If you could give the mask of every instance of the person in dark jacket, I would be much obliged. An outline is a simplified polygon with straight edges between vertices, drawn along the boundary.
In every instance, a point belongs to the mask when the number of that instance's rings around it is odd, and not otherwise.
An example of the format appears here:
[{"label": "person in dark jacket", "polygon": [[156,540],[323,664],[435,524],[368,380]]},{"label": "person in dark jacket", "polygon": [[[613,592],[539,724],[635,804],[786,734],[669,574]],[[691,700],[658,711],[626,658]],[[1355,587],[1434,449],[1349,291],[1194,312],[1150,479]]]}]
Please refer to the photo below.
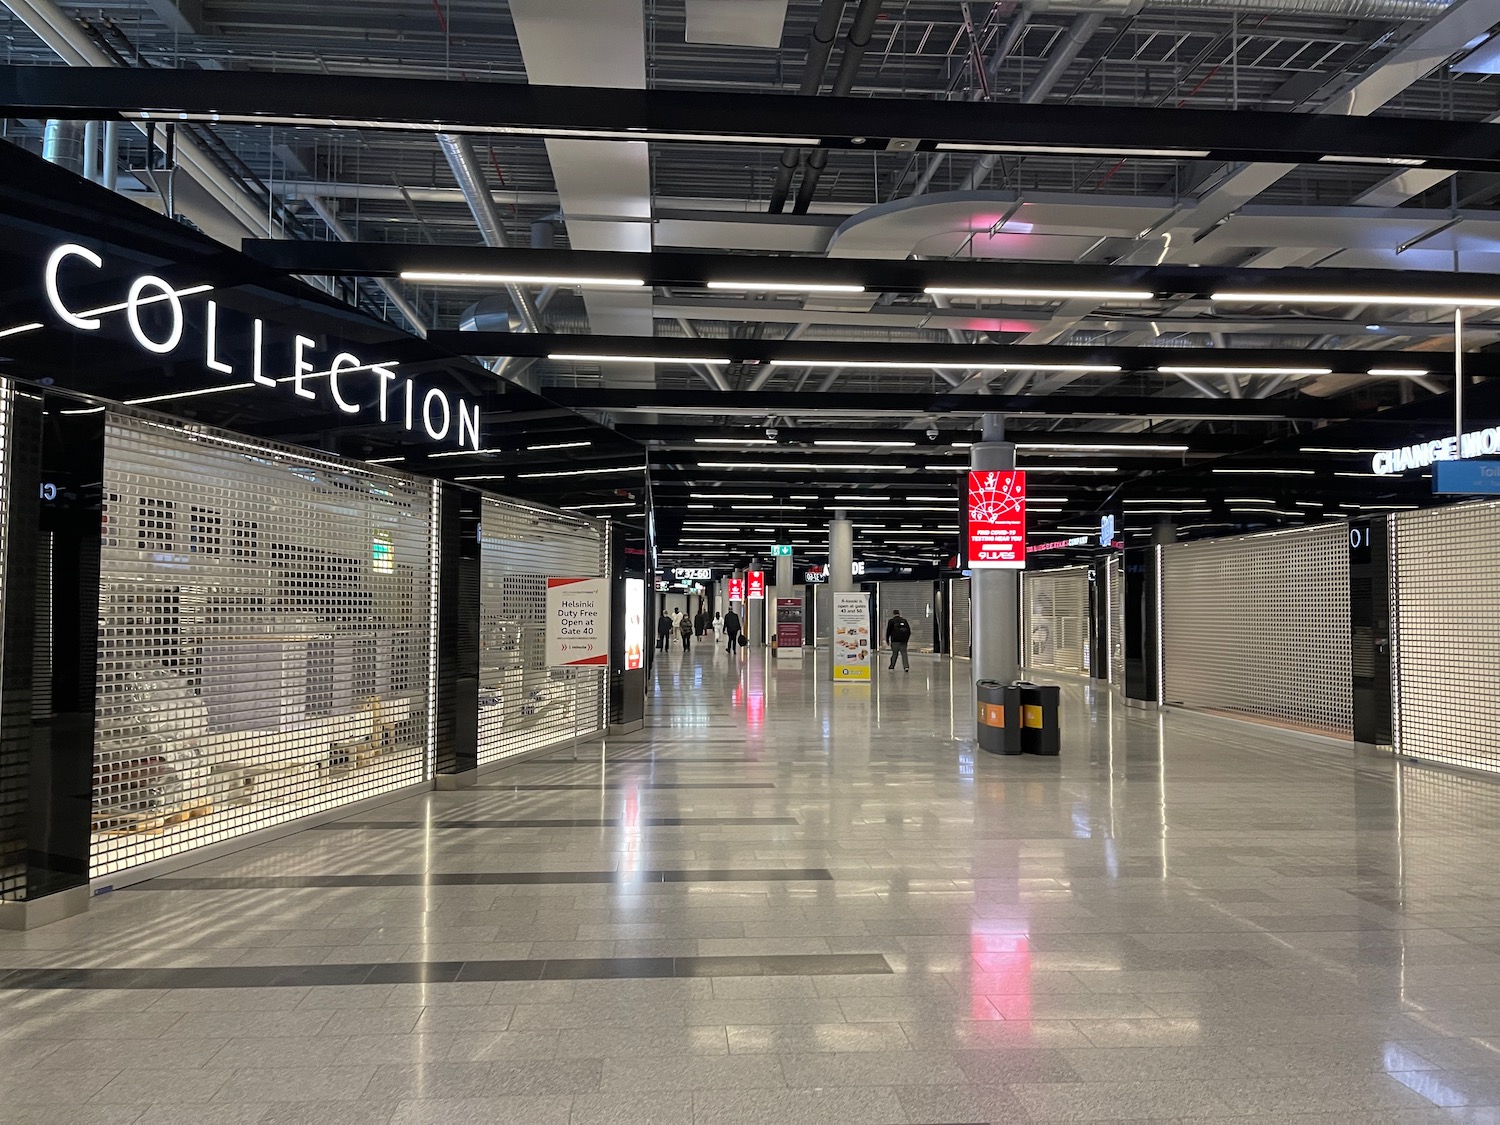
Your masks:
[{"label": "person in dark jacket", "polygon": [[910,669],[907,649],[911,634],[911,625],[901,614],[899,610],[895,610],[888,621],[885,633],[885,638],[891,649],[889,670],[894,670],[898,654],[903,664],[904,672],[909,673]]},{"label": "person in dark jacket", "polygon": [[665,652],[669,650],[672,631],[672,620],[663,608],[657,624],[659,650]]},{"label": "person in dark jacket", "polygon": [[701,608],[694,618],[694,634],[696,638],[701,638],[707,630],[708,616]]},{"label": "person in dark jacket", "polygon": [[727,651],[734,653],[738,650],[738,642],[742,627],[741,619],[732,607],[725,615],[723,621],[723,626],[727,641]]}]

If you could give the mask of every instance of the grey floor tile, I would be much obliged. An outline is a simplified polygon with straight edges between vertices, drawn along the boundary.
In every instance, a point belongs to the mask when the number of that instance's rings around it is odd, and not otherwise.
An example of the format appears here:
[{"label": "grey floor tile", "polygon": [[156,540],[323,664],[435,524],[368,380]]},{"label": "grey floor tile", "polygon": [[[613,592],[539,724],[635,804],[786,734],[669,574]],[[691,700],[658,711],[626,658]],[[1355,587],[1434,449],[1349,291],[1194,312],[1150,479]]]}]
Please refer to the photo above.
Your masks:
[{"label": "grey floor tile", "polygon": [[388,1125],[534,1125],[569,1125],[572,1101],[570,1097],[533,1097],[443,1098],[410,1100],[399,1103]]},{"label": "grey floor tile", "polygon": [[709,1091],[694,1093],[694,1125],[757,1125],[773,1121],[781,1125],[899,1125],[907,1121],[906,1113],[894,1091],[888,1088],[842,1088],[826,1090],[775,1090]]}]

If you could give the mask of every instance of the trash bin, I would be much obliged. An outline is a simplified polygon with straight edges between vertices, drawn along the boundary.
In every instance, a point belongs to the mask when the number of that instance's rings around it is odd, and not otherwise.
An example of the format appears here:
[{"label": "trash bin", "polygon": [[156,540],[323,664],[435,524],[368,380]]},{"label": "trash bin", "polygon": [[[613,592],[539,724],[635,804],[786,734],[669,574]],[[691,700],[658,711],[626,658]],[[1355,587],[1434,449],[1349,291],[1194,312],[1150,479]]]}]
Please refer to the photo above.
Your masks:
[{"label": "trash bin", "polygon": [[1023,752],[1046,756],[1054,756],[1060,754],[1060,686],[1022,682],[1013,686],[1018,690],[1022,715],[1021,748]]},{"label": "trash bin", "polygon": [[1020,692],[1014,685],[1008,686],[993,680],[981,680],[976,683],[978,743],[981,749],[994,754],[1017,755],[1022,752],[1021,739],[1022,721]]}]

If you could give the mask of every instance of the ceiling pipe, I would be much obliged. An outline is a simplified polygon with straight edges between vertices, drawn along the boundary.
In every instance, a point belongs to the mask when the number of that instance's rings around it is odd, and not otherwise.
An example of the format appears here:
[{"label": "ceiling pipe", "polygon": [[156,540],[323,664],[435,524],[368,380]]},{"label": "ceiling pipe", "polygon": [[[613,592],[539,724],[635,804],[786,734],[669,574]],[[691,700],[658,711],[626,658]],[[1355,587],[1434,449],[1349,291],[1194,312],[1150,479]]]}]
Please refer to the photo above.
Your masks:
[{"label": "ceiling pipe", "polygon": [[[1106,15],[1092,9],[1076,16],[1066,33],[1063,41],[1022,96],[1021,103],[1028,105],[1041,103],[1061,79],[1069,67],[1103,24]],[[985,180],[999,159],[999,154],[990,154],[980,159],[960,186],[958,191],[972,191]]]},{"label": "ceiling pipe", "polygon": [[[841,55],[840,65],[829,94],[835,97],[846,96],[852,88],[867,47],[873,36],[882,0],[860,0]],[[810,155],[800,183],[793,212],[806,215],[828,159],[828,150],[819,148]]]},{"label": "ceiling pipe", "polygon": [[1177,377],[1185,384],[1192,387],[1208,398],[1220,399],[1225,397],[1224,392],[1201,379],[1192,375],[1178,373]]},{"label": "ceiling pipe", "polygon": [[[494,248],[507,248],[510,244],[469,141],[463,136],[439,133],[438,140],[450,168],[471,210],[485,244]],[[506,288],[515,304],[524,331],[538,333],[542,331],[541,316],[528,290],[522,285],[507,284]]]},{"label": "ceiling pipe", "polygon": [[[846,0],[823,0],[815,26],[810,39],[802,78],[798,92],[805,96],[815,96],[820,92],[832,46],[841,22]],[[773,184],[768,207],[770,213],[783,213],[789,195],[793,177],[802,157],[802,149],[789,146],[782,150],[776,179]]]},{"label": "ceiling pipe", "polygon": [[[690,368],[715,389],[729,392],[732,388],[725,376],[715,365],[705,365],[689,364]],[[695,339],[700,339],[701,335],[693,324],[685,318],[677,318],[677,322],[687,337]]]},{"label": "ceiling pipe", "polygon": [[[766,363],[756,375],[747,389],[751,391],[758,391],[764,388],[775,373],[775,367]],[[793,341],[801,337],[809,326],[805,323],[793,326],[783,338],[783,342]]]},{"label": "ceiling pipe", "polygon": [[[1206,13],[1240,12],[1248,14],[1321,15],[1355,19],[1425,21],[1443,14],[1455,0],[1149,0],[1153,10]],[[1030,0],[1037,11],[1064,13],[1103,12],[1113,15],[1135,15],[1146,6],[1145,0]]]},{"label": "ceiling pipe", "polygon": [[[1019,41],[1029,23],[1032,10],[1031,0],[1017,7],[1005,32],[985,68],[985,81],[970,90],[968,100],[977,101],[983,99],[986,88],[993,88],[998,79],[1001,66]],[[934,154],[919,178],[911,193],[914,197],[925,193],[937,173],[945,163],[948,154],[944,151]]]},{"label": "ceiling pipe", "polygon": [[[428,329],[422,317],[391,279],[373,278],[374,282],[385,295],[414,333],[425,338]],[[354,242],[356,238],[343,221],[324,200],[315,197],[308,200],[309,205],[339,241]]]}]

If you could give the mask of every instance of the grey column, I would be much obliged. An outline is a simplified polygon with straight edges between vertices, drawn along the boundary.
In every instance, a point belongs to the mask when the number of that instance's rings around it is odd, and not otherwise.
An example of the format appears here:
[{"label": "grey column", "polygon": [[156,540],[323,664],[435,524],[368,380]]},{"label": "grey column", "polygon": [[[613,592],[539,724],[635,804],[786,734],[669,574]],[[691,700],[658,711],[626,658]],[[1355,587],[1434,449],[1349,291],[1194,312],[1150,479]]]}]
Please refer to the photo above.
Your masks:
[{"label": "grey column", "polygon": [[830,522],[829,541],[829,587],[832,592],[852,592],[856,590],[853,578],[853,526],[842,509],[834,511],[834,519]]},{"label": "grey column", "polygon": [[746,599],[745,626],[752,645],[759,647],[764,644],[765,633],[764,631],[766,600],[754,601],[749,598],[748,575],[750,571],[761,571],[764,575],[764,567],[760,559],[754,558],[746,573]]},{"label": "grey column", "polygon": [[[973,569],[971,580],[971,613],[972,675],[975,680],[986,679],[1009,683],[1020,677],[1019,644],[1019,570]],[[983,416],[981,440],[971,447],[971,468],[978,471],[1000,471],[1015,469],[1015,446],[1004,440],[1004,417],[998,414],[987,414]]]}]

